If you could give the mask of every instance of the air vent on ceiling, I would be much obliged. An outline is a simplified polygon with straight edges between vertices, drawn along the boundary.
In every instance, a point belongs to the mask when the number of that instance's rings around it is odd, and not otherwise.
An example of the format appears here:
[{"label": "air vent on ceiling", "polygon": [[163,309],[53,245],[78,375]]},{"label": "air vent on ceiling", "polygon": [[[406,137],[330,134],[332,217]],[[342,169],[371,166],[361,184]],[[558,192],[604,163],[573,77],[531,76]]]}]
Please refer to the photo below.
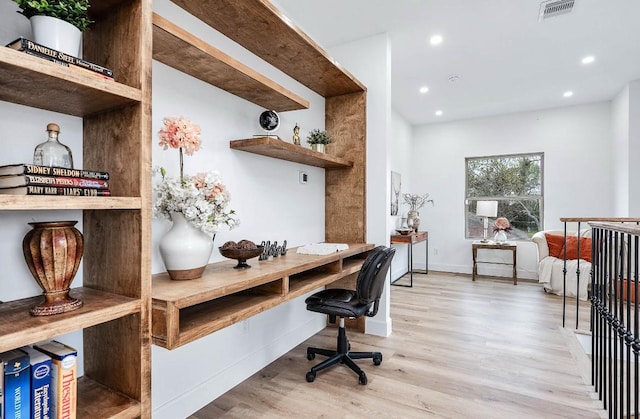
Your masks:
[{"label": "air vent on ceiling", "polygon": [[570,13],[573,8],[575,0],[548,0],[541,3],[539,15],[539,21],[563,14]]}]

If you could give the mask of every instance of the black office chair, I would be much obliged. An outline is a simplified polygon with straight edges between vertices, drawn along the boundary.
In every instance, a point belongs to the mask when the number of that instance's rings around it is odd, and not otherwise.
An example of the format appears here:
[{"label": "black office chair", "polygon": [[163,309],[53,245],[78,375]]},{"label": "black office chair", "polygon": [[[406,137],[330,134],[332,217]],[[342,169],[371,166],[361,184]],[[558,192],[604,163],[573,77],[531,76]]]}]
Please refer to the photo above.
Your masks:
[{"label": "black office chair", "polygon": [[346,335],[344,317],[358,318],[364,315],[371,317],[375,316],[378,310],[379,301],[384,287],[386,276],[396,249],[383,246],[378,246],[370,252],[361,269],[357,278],[356,290],[337,289],[326,289],[314,294],[306,299],[307,310],[327,314],[331,323],[335,323],[337,317],[339,317],[339,327],[337,339],[337,349],[333,350],[309,347],[307,351],[307,358],[312,361],[317,354],[329,357],[312,368],[306,375],[306,381],[314,382],[317,372],[334,365],[339,362],[348,366],[358,375],[359,383],[363,385],[367,384],[367,376],[353,360],[355,359],[372,358],[375,366],[379,365],[382,361],[382,352],[350,352],[350,345]]}]

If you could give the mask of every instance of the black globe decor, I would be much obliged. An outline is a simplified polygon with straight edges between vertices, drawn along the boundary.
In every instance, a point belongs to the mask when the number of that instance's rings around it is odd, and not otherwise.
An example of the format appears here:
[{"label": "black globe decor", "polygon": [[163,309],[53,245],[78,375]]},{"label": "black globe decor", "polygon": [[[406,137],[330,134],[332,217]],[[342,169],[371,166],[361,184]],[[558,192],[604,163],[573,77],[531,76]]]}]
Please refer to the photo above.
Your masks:
[{"label": "black globe decor", "polygon": [[266,111],[262,112],[259,118],[259,122],[261,127],[269,134],[277,130],[280,124],[280,120],[278,115],[275,111],[271,110]]}]

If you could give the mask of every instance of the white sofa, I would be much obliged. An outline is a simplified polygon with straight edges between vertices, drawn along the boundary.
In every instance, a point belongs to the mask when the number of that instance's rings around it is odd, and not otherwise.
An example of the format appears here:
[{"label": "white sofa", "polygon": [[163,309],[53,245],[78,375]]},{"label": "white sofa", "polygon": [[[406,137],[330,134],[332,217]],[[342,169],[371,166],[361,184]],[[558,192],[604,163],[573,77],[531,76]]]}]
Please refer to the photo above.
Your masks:
[{"label": "white sofa", "polygon": [[[545,233],[564,236],[564,231],[560,230],[547,230],[535,233],[531,240],[537,245],[538,261],[538,272],[539,282],[543,284],[544,290],[559,295],[563,295],[563,279],[564,259],[555,257],[549,255],[549,249]],[[566,277],[567,291],[566,296],[576,298],[577,271],[579,266],[580,272],[578,298],[586,301],[591,280],[591,263],[582,259],[566,260]],[[591,230],[587,229],[580,232],[580,237],[585,238],[591,238]],[[575,236],[575,232],[567,234]]]}]

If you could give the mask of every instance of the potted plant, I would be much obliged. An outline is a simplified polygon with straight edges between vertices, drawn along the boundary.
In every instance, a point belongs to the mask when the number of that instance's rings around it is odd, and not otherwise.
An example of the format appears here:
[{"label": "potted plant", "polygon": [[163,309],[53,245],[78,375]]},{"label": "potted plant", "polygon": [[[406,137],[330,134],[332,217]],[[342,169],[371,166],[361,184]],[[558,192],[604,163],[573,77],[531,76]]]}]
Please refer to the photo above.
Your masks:
[{"label": "potted plant", "polygon": [[35,42],[78,58],[80,48],[81,34],[93,21],[89,18],[88,11],[90,5],[88,0],[13,0],[20,9],[19,13],[27,17],[30,21]]},{"label": "potted plant", "polygon": [[309,134],[306,141],[310,144],[312,149],[316,151],[324,153],[325,151],[325,146],[331,142],[331,139],[328,133],[324,130],[312,129]]}]

